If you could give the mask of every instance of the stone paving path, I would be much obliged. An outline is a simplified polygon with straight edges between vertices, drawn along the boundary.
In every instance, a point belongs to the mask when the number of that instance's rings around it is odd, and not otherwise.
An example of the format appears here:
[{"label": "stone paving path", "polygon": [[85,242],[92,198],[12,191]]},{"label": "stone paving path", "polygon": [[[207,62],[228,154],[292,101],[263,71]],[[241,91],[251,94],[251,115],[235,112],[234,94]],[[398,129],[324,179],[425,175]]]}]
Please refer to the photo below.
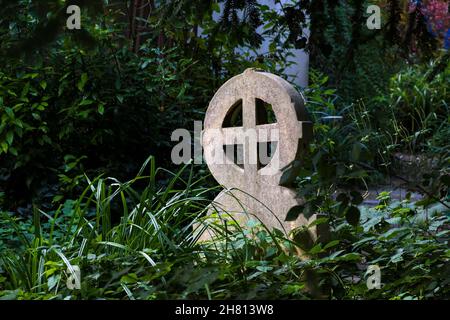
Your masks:
[{"label": "stone paving path", "polygon": [[[393,179],[389,184],[374,186],[369,187],[369,190],[359,190],[364,198],[362,205],[371,207],[375,206],[379,204],[379,200],[376,198],[383,192],[390,192],[391,198],[394,201],[401,201],[405,199],[409,192],[411,197],[411,202],[415,202],[423,199],[424,195],[416,191],[408,190],[407,187],[403,181]],[[336,193],[336,195],[340,193],[340,191]]]},{"label": "stone paving path", "polygon": [[380,201],[376,199],[380,193],[386,191],[391,193],[391,199],[400,201],[405,199],[407,194],[410,193],[411,197],[411,202],[415,202],[421,200],[423,197],[423,195],[417,192],[413,192],[403,188],[399,187],[395,187],[387,185],[387,186],[371,189],[369,188],[368,194],[363,203],[364,205],[371,206],[377,206]]}]

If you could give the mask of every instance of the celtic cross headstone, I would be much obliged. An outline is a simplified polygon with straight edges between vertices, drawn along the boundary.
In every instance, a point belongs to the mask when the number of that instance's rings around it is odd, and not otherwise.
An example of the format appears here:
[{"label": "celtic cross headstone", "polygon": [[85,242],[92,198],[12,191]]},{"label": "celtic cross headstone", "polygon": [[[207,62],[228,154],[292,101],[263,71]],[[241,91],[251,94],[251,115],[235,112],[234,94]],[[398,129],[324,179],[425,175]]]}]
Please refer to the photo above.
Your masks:
[{"label": "celtic cross headstone", "polygon": [[[273,74],[249,69],[243,73],[232,78],[219,89],[211,101],[206,113],[202,142],[206,162],[213,176],[225,189],[215,199],[209,213],[218,213],[221,219],[229,220],[233,218],[243,225],[250,219],[259,220],[270,228],[277,228],[287,233],[297,227],[311,223],[315,217],[305,217],[301,215],[294,221],[285,221],[288,212],[302,205],[302,201],[297,196],[295,190],[289,187],[301,165],[300,161],[306,145],[312,136],[312,124],[308,119],[302,96],[285,80]],[[269,161],[261,164],[260,150],[265,144],[272,150]],[[213,236],[213,231],[208,228],[201,238],[208,239]],[[241,155],[230,157],[228,153],[230,151],[241,151]],[[273,112],[271,122],[270,117],[270,108]]]}]

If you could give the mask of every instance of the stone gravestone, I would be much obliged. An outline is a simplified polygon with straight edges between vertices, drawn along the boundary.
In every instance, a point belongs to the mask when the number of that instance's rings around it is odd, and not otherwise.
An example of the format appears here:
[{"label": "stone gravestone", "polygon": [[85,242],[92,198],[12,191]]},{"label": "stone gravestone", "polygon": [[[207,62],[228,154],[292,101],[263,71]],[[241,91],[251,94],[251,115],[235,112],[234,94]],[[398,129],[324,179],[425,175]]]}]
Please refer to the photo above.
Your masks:
[{"label": "stone gravestone", "polygon": [[[313,216],[308,218],[301,215],[294,221],[285,221],[287,215],[290,210],[296,210],[303,202],[297,198],[295,190],[289,187],[300,167],[300,160],[306,145],[312,136],[312,124],[308,119],[302,96],[285,80],[273,74],[249,69],[243,73],[232,78],[219,89],[211,101],[206,113],[202,142],[206,162],[213,176],[225,189],[216,197],[207,215],[217,214],[220,221],[235,219],[244,227],[249,219],[258,220],[270,228],[276,228],[288,234],[291,230],[300,226],[309,224],[317,217]],[[272,153],[268,162],[261,164],[259,150],[265,145],[270,145]],[[207,240],[214,237],[214,229],[208,226],[199,240]],[[241,155],[236,155],[229,155],[229,151],[241,151]],[[313,237],[317,237],[316,230],[312,230]],[[270,109],[274,112],[270,120]],[[229,119],[234,119],[235,124]]]}]

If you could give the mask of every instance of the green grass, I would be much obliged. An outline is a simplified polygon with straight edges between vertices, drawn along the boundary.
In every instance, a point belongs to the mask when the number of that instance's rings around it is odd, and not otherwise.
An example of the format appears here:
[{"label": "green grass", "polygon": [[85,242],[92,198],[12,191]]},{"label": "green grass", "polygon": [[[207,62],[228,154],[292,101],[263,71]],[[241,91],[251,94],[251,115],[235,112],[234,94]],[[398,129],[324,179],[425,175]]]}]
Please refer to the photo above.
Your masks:
[{"label": "green grass", "polygon": [[[194,180],[193,167],[188,165],[176,173],[156,168],[154,158],[149,158],[135,178],[124,183],[112,178],[86,179],[87,187],[78,199],[67,201],[55,211],[47,212],[35,208],[32,221],[21,219],[10,213],[2,213],[0,220],[0,299],[256,299],[360,299],[373,298],[396,299],[416,299],[449,297],[449,219],[442,207],[425,210],[409,202],[390,203],[389,196],[385,194],[376,208],[363,210],[360,225],[355,227],[330,212],[329,218],[322,221],[331,224],[331,238],[329,243],[315,243],[306,253],[307,259],[296,255],[298,244],[278,230],[269,231],[254,220],[243,229],[232,222],[214,226],[222,229],[221,236],[210,242],[197,242],[198,235],[205,227],[204,218],[213,190],[202,187],[203,179]],[[384,285],[381,290],[368,290],[364,276],[367,266],[377,263],[382,269],[382,281]],[[81,290],[68,290],[66,280],[74,271],[74,265],[81,268]]]}]

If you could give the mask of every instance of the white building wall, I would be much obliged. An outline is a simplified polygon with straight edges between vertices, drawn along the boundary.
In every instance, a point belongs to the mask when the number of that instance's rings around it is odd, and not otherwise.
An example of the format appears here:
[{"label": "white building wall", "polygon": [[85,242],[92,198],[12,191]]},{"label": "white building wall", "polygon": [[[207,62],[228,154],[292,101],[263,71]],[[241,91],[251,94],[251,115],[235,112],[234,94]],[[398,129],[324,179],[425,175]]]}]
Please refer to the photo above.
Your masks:
[{"label": "white building wall", "polygon": [[[309,58],[308,53],[303,50],[297,50],[295,49],[291,51],[293,55],[292,57],[289,57],[289,61],[294,62],[290,67],[286,69],[284,76],[295,83],[301,87],[306,87],[308,84]],[[259,0],[258,3],[266,5],[272,9],[282,12],[281,5],[288,4],[292,1],[290,0],[281,0],[281,4],[275,4],[275,0]],[[261,48],[257,49],[257,54],[264,54],[269,52],[270,38],[264,39]],[[217,20],[221,17],[221,13],[216,13],[213,17]],[[258,31],[262,33],[263,29],[263,25]]]},{"label": "white building wall", "polygon": [[[288,59],[294,63],[286,70],[286,76],[295,83],[301,87],[305,87],[308,85],[309,63],[309,54],[304,50],[293,49],[292,52],[293,56]],[[259,4],[264,4],[277,11],[280,12],[282,11],[280,4],[275,4],[273,0],[259,0]],[[261,53],[268,52],[270,43],[270,39],[265,39],[260,50]],[[292,0],[280,0],[281,4],[289,4]]]}]

